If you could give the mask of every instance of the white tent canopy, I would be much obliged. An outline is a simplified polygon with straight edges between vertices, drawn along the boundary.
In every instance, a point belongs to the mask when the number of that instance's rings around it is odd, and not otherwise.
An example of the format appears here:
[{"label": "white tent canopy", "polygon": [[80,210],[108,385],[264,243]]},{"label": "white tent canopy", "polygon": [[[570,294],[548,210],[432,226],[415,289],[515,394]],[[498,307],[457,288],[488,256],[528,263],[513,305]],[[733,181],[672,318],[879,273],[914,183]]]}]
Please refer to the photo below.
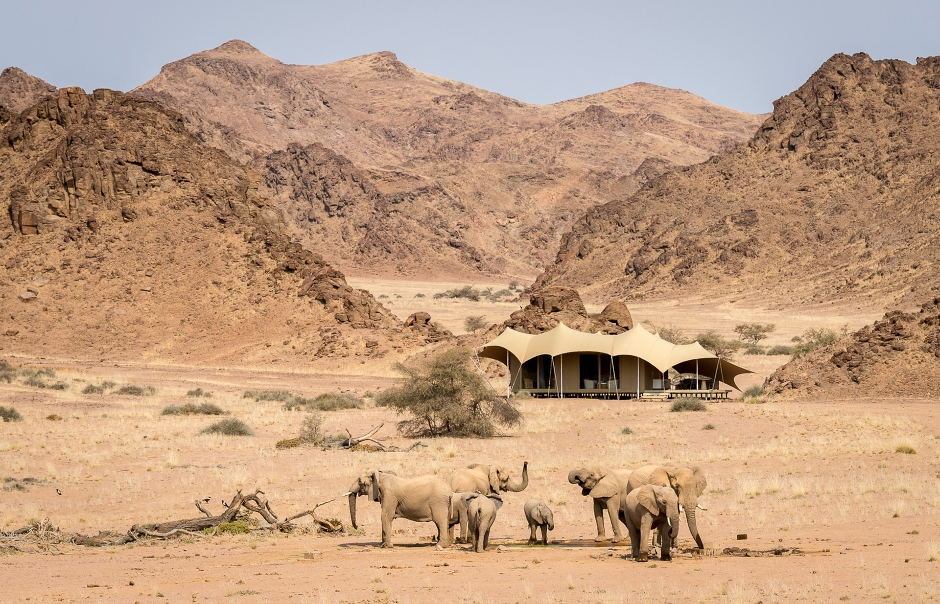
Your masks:
[{"label": "white tent canopy", "polygon": [[479,356],[506,363],[508,353],[522,363],[542,355],[553,357],[576,352],[586,353],[593,352],[612,356],[632,356],[642,359],[663,373],[672,368],[682,371],[688,368],[693,361],[709,374],[718,373],[718,380],[737,388],[734,379],[738,375],[752,372],[715,356],[697,343],[681,345],[673,344],[649,332],[639,325],[628,331],[617,335],[593,334],[576,331],[560,323],[553,330],[539,334],[527,334],[507,328],[496,338],[484,346]]}]

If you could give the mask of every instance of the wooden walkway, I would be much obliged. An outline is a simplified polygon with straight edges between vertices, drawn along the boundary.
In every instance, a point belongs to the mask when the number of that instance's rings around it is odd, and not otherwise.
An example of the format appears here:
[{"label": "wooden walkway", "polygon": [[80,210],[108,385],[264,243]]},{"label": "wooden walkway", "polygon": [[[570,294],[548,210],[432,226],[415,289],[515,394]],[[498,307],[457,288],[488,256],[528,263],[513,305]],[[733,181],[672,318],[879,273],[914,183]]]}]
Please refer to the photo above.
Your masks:
[{"label": "wooden walkway", "polygon": [[678,398],[697,398],[705,400],[727,400],[731,390],[673,390],[631,391],[619,391],[598,389],[565,391],[559,394],[557,390],[541,389],[524,389],[518,391],[516,395],[525,392],[534,398],[581,398],[611,400],[650,399],[667,400]]}]

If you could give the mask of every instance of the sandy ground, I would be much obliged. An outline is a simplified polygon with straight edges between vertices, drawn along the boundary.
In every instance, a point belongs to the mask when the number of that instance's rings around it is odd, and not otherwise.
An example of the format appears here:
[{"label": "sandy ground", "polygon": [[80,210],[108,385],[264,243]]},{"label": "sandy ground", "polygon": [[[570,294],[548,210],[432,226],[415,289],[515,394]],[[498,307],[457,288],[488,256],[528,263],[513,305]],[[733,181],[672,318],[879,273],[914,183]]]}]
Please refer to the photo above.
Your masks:
[{"label": "sandy ground", "polygon": [[[377,467],[409,475],[430,473],[448,479],[453,470],[470,463],[531,464],[528,490],[505,494],[488,553],[474,554],[458,546],[442,552],[427,543],[434,526],[397,520],[394,550],[381,550],[378,505],[359,498],[360,530],[344,536],[250,534],[158,541],[95,549],[63,544],[42,552],[32,543],[0,555],[3,602],[105,601],[128,602],[653,602],[928,601],[940,599],[940,439],[940,414],[928,400],[813,400],[749,405],[739,401],[711,404],[706,412],[673,413],[661,402],[558,400],[522,400],[526,424],[494,440],[436,439],[410,453],[377,453],[274,448],[275,441],[297,435],[305,413],[241,396],[245,390],[283,389],[306,395],[338,391],[367,395],[395,382],[387,377],[320,375],[293,370],[85,363],[36,359],[29,364],[51,366],[69,388],[58,391],[0,382],[0,405],[16,407],[25,420],[0,424],[0,478],[38,478],[24,490],[0,490],[0,530],[7,531],[45,517],[66,532],[126,531],[132,524],[198,516],[193,500],[210,496],[214,513],[237,490],[263,489],[275,512],[283,517],[344,493],[356,475]],[[624,558],[628,545],[595,544],[591,505],[565,477],[570,469],[587,464],[626,469],[666,460],[700,464],[709,480],[698,522],[706,544],[719,551],[734,546],[760,550],[797,547],[804,555],[741,558],[727,555],[640,564]],[[185,402],[187,391],[197,387],[213,392],[210,399],[255,429],[253,438],[198,434],[216,418],[159,415],[164,406]],[[738,317],[720,309],[633,305],[635,316],[694,330],[697,323],[729,332]],[[380,436],[390,444],[406,444],[394,431],[395,415],[366,399],[365,409],[326,413],[325,431],[359,433],[384,421]],[[555,511],[556,526],[550,547],[527,546],[522,504],[530,497],[542,497]],[[785,329],[783,315],[751,311],[746,320],[780,321],[780,340],[809,326],[865,323],[862,315],[792,313]],[[86,384],[104,381],[154,387],[154,395],[139,397],[80,393]],[[323,516],[349,520],[344,498],[320,508]],[[762,364],[757,380],[786,358],[753,357]],[[679,547],[693,545],[686,526],[682,528]],[[899,446],[912,447],[914,454],[896,453]]]}]

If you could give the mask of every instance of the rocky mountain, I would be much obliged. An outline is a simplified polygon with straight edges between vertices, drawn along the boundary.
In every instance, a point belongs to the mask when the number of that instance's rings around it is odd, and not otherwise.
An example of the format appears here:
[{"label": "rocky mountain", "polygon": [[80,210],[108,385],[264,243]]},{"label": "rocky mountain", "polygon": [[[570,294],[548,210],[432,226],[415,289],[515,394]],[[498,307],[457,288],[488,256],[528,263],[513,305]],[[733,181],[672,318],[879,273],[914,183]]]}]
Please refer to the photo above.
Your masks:
[{"label": "rocky mountain", "polygon": [[883,319],[852,334],[839,341],[786,364],[768,378],[766,385],[770,394],[779,398],[792,398],[810,395],[817,396],[830,390],[837,391],[839,399],[854,396],[908,396],[919,397],[940,395],[940,296],[922,305],[919,311],[910,313],[895,310],[887,313]]},{"label": "rocky mountain", "polygon": [[55,94],[56,88],[42,80],[26,73],[17,67],[9,67],[0,72],[0,105],[12,114],[18,114],[42,99]]},{"label": "rocky mountain", "polygon": [[[387,51],[320,66],[286,65],[243,42],[234,41],[165,66],[158,75],[131,93],[158,101],[182,113],[189,129],[200,139],[257,168],[306,244],[320,243],[325,234],[343,234],[342,245],[329,246],[325,257],[348,272],[437,276],[443,268],[453,277],[485,274],[533,277],[552,260],[561,235],[575,218],[594,205],[629,195],[648,179],[674,167],[702,161],[749,138],[763,118],[719,107],[688,93],[641,83],[545,107],[528,104],[474,87],[419,72]],[[334,165],[298,159],[303,154],[322,156],[327,151],[356,167],[371,192],[324,189]],[[345,215],[330,209],[338,203],[348,209]]]},{"label": "rocky mountain", "polygon": [[367,292],[355,289],[317,253],[292,240],[279,210],[258,192],[260,177],[215,148],[201,144],[185,129],[182,116],[156,103],[109,90],[96,90],[91,96],[76,88],[66,88],[9,120],[0,131],[0,202],[10,217],[0,224],[0,325],[4,354],[72,355],[79,358],[162,358],[202,362],[220,359],[247,362],[345,356],[378,357],[403,344],[418,345],[428,338],[420,329],[407,328]]},{"label": "rocky mountain", "polygon": [[875,61],[864,54],[833,56],[797,90],[775,102],[773,114],[747,144],[695,166],[678,169],[658,177],[633,196],[591,209],[565,236],[554,265],[541,276],[536,285],[559,284],[578,288],[590,298],[747,294],[772,306],[854,299],[895,308],[924,299],[940,288],[936,276],[940,259],[940,57],[920,59],[914,64],[893,60]]}]

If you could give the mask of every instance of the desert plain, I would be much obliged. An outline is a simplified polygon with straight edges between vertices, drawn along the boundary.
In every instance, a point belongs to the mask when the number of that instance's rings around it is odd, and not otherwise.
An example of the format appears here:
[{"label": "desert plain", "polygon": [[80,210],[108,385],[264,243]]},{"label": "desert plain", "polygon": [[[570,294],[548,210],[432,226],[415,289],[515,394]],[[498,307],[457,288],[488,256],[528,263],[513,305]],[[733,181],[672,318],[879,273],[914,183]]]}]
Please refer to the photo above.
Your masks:
[{"label": "desert plain", "polygon": [[[402,453],[274,447],[277,441],[296,436],[306,411],[286,411],[281,403],[244,398],[244,391],[276,389],[307,395],[344,391],[364,398],[365,408],[324,412],[326,433],[362,433],[383,422],[382,443],[403,445],[413,441],[395,434],[396,414],[371,403],[371,395],[398,380],[390,365],[350,363],[325,373],[306,366],[217,366],[80,360],[64,357],[9,359],[23,367],[53,370],[67,390],[38,389],[20,383],[0,384],[3,399],[23,414],[22,422],[0,423],[0,476],[17,479],[0,492],[0,528],[6,531],[44,519],[64,533],[123,532],[133,524],[199,516],[193,501],[210,497],[206,508],[217,514],[236,491],[263,491],[273,511],[282,518],[336,497],[317,513],[342,520],[349,530],[336,536],[309,530],[153,539],[115,547],[93,548],[63,543],[25,542],[1,556],[4,602],[650,602],[931,601],[940,596],[940,486],[938,472],[940,424],[935,397],[886,400],[879,398],[808,398],[778,402],[733,399],[709,404],[706,412],[672,413],[667,401],[563,399],[520,400],[525,423],[493,439],[423,438],[428,447]],[[394,550],[380,549],[379,505],[359,499],[359,530],[350,529],[345,493],[358,473],[377,468],[408,475],[435,474],[445,479],[468,463],[503,463],[516,472],[528,460],[530,484],[522,493],[505,493],[488,552],[477,554],[461,543],[441,552],[431,541],[434,524],[395,520]],[[707,555],[693,557],[694,542],[683,525],[674,561],[642,564],[629,560],[630,543],[596,543],[591,503],[565,478],[572,467],[594,464],[626,469],[668,460],[700,464],[709,479],[698,520]],[[635,304],[634,320],[689,329],[707,322],[729,337],[736,321],[776,321],[782,328],[770,339],[784,341],[810,327],[862,326],[878,313],[857,307],[776,315],[726,300],[719,304]],[[421,304],[458,330],[460,317],[478,313],[498,321],[514,308],[506,303],[414,299],[414,293],[434,294],[451,283],[371,281],[372,293],[387,296],[394,312],[410,313],[409,304]],[[256,436],[244,437],[199,434],[215,418],[160,415],[165,406],[186,403],[186,393],[196,387],[212,393],[211,401],[250,425]],[[540,497],[556,511],[549,546],[530,545],[521,505],[530,497]],[[80,394],[85,385],[104,381],[153,387],[152,395]],[[756,371],[748,383],[759,383],[789,357],[741,355],[738,362]],[[749,557],[732,555],[734,546],[752,551]]]}]

